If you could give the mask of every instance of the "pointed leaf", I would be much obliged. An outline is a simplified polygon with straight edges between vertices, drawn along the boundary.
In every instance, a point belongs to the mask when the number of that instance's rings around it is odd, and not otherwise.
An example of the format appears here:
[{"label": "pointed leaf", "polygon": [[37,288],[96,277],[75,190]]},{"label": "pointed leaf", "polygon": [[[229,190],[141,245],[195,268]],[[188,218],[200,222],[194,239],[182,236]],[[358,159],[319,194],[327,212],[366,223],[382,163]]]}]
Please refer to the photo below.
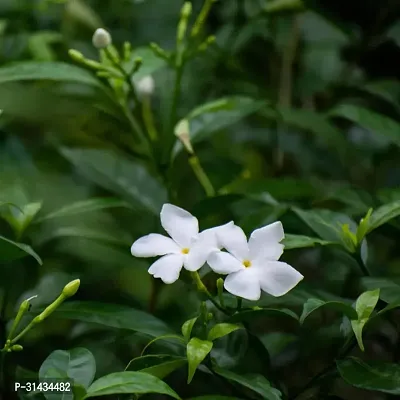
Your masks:
[{"label": "pointed leaf", "polygon": [[184,324],[183,324],[181,329],[184,339],[188,342],[190,339],[191,333],[194,326],[198,318],[198,317],[187,320]]},{"label": "pointed leaf", "polygon": [[217,339],[225,336],[239,329],[241,329],[241,326],[229,323],[219,323],[212,327],[208,334],[208,338],[206,338],[210,341],[213,341]]},{"label": "pointed leaf", "polygon": [[368,223],[367,233],[368,233],[386,223],[391,220],[400,216],[400,201],[396,201],[391,203],[383,205],[375,210],[370,217]]},{"label": "pointed leaf", "polygon": [[[73,382],[86,388],[88,388],[94,378],[96,371],[96,363],[94,357],[90,351],[84,348],[76,348],[69,351],[57,350],[51,353],[43,363],[40,368],[39,373],[39,380],[45,380],[51,378],[61,377],[70,378]],[[54,372],[60,373],[54,376]]]},{"label": "pointed leaf", "polygon": [[0,263],[10,262],[27,256],[29,255],[33,257],[42,266],[42,261],[38,254],[29,246],[25,244],[15,242],[4,237],[0,235]]},{"label": "pointed leaf", "polygon": [[286,234],[285,233],[285,237],[282,243],[285,247],[285,250],[314,247],[318,245],[324,246],[329,245],[334,245],[338,243],[328,241],[317,238],[310,237],[302,235]]},{"label": "pointed leaf", "polygon": [[189,384],[193,378],[197,368],[210,352],[213,346],[213,343],[209,341],[205,341],[197,338],[192,338],[187,345],[187,357],[189,366],[188,367],[188,378],[187,383]]},{"label": "pointed leaf", "polygon": [[303,324],[306,318],[312,313],[322,307],[330,308],[331,309],[342,313],[350,319],[358,319],[358,315],[355,309],[348,304],[342,302],[336,301],[325,301],[318,299],[309,299],[304,305],[302,314],[300,317],[300,323]]},{"label": "pointed leaf", "polygon": [[167,376],[187,363],[187,359],[182,357],[167,355],[145,355],[131,360],[125,370],[128,371],[139,371],[147,373],[155,376],[160,379],[163,379]]},{"label": "pointed leaf", "polygon": [[272,387],[270,383],[264,376],[257,374],[242,374],[240,375],[230,371],[220,368],[216,367],[213,368],[214,372],[223,377],[231,381],[248,388],[252,390],[262,396],[262,398],[270,400],[282,400],[282,395],[280,391]]},{"label": "pointed leaf", "polygon": [[42,203],[38,202],[36,203],[32,203],[24,205],[20,210],[14,208],[10,208],[8,213],[2,213],[2,217],[7,221],[14,231],[17,237],[20,237],[30,224],[42,207]]},{"label": "pointed leaf", "polygon": [[368,362],[352,357],[348,358],[348,359],[337,361],[337,367],[340,374],[346,382],[358,388],[366,390],[377,391],[394,395],[400,395],[400,365],[393,363],[386,363],[378,361],[368,361]]},{"label": "pointed leaf", "polygon": [[97,380],[88,388],[86,398],[116,394],[138,394],[138,395],[150,393],[164,394],[179,400],[181,400],[177,393],[170,388],[167,384],[155,376],[142,372],[124,371],[126,372],[119,372],[110,374],[102,377]]},{"label": "pointed leaf", "polygon": [[368,321],[379,299],[380,289],[365,292],[359,296],[356,302],[356,309],[358,316],[358,320],[351,320],[351,325],[357,340],[359,346],[362,351],[364,351],[364,346],[362,336],[363,329],[365,325]]}]

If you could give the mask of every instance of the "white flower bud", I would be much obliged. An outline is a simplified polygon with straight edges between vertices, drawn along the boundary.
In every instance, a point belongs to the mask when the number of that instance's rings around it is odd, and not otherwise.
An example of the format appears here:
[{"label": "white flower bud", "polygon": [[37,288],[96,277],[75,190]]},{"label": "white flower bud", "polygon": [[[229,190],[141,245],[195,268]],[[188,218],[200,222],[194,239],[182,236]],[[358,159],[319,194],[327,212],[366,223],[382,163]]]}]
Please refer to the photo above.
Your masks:
[{"label": "white flower bud", "polygon": [[95,31],[95,32],[92,38],[92,42],[94,47],[98,49],[102,49],[107,47],[112,44],[112,39],[110,33],[104,29],[100,28]]},{"label": "white flower bud", "polygon": [[136,85],[137,90],[139,96],[150,96],[153,94],[155,87],[155,82],[152,76],[150,75],[143,77]]}]

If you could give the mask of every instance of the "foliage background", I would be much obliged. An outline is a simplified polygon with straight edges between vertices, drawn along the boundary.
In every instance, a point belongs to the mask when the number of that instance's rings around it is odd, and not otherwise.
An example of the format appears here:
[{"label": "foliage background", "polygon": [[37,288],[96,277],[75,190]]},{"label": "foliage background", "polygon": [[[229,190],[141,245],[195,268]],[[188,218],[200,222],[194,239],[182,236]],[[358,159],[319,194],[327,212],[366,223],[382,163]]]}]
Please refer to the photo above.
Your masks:
[{"label": "foliage background", "polygon": [[[207,199],[189,165],[186,153],[180,149],[167,175],[165,150],[172,136],[169,116],[175,75],[146,48],[151,41],[169,50],[174,47],[181,0],[64,0],[2,0],[0,4],[0,145],[0,200],[14,203],[21,207],[41,201],[42,207],[20,238],[6,220],[0,221],[0,235],[31,245],[44,261],[40,266],[32,256],[1,265],[2,326],[13,316],[20,302],[32,294],[40,294],[33,307],[38,308],[51,302],[70,279],[81,278],[82,285],[75,299],[124,305],[154,314],[176,330],[197,310],[199,300],[182,280],[170,286],[155,284],[147,273],[149,262],[131,258],[128,247],[139,236],[160,230],[158,212],[167,198],[198,216],[202,229],[234,219],[247,232],[280,218],[287,233],[333,240],[313,216],[301,210],[328,209],[357,221],[371,208],[400,199],[399,147],[400,143],[400,7],[398,1],[306,1],[220,0],[213,8],[205,31],[216,36],[216,44],[188,64],[182,83],[178,114],[179,119],[201,104],[225,97],[230,98],[231,109],[208,113],[195,120],[191,126],[194,148],[218,195]],[[164,141],[158,146],[158,164],[151,167],[137,155],[129,122],[93,81],[79,74],[76,79],[53,66],[58,61],[73,64],[67,53],[71,47],[96,60],[98,56],[90,41],[94,29],[107,26],[117,47],[128,40],[144,58],[139,77],[153,71],[157,87],[152,102],[156,123]],[[368,240],[368,265],[373,278],[360,279],[358,267],[346,252],[335,247],[313,247],[286,251],[283,258],[306,276],[297,288],[280,299],[264,296],[257,305],[289,308],[300,315],[304,302],[310,298],[353,300],[365,289],[379,287],[395,293],[399,281],[398,224],[395,220],[372,233]],[[9,373],[18,365],[18,372],[37,371],[45,358],[54,350],[86,346],[96,358],[98,376],[124,369],[130,359],[138,355],[149,338],[130,327],[135,314],[115,319],[115,313],[94,324],[55,316],[27,336],[23,352],[13,355]],[[337,314],[323,311],[301,327],[285,319],[266,318],[255,327],[270,357],[273,374],[279,378],[289,393],[293,393],[332,360],[342,339]],[[400,340],[392,325],[387,322],[365,336],[367,358],[399,362]],[[246,352],[246,339],[237,334],[223,341],[215,352],[224,367],[235,367],[243,371],[264,371],[251,353],[238,364],[239,357]],[[186,371],[180,368],[166,380],[184,398],[220,391],[220,384],[199,371],[190,387],[185,385]],[[110,197],[108,205],[128,205],[82,213],[68,212],[56,218],[41,218],[69,204],[97,197]],[[345,399],[384,399],[386,395],[359,391],[340,380],[326,389]],[[36,61],[27,73],[15,72],[15,62]],[[178,351],[171,343],[154,345],[153,352]],[[208,276],[206,280],[212,289],[216,279]],[[203,2],[193,0],[196,13]],[[48,73],[59,78],[44,79]]]}]

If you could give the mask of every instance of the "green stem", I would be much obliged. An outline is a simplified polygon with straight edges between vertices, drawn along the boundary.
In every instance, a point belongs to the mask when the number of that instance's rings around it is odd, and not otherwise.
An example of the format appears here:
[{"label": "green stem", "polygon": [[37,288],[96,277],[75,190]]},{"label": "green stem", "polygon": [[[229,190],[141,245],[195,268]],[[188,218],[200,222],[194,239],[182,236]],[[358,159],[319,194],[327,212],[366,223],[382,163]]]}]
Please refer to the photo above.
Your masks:
[{"label": "green stem", "polygon": [[210,180],[202,167],[200,162],[197,156],[193,154],[194,155],[191,155],[189,159],[189,163],[191,166],[199,182],[202,186],[205,192],[208,197],[212,197],[215,196],[215,190]]},{"label": "green stem", "polygon": [[150,138],[153,142],[157,141],[158,135],[155,125],[152,111],[151,106],[150,97],[146,95],[143,99],[142,104],[142,112],[143,120],[145,124],[148,134]]},{"label": "green stem", "polygon": [[216,308],[222,312],[227,315],[230,315],[228,311],[222,307],[221,306],[213,297],[208,290],[202,281],[197,271],[191,273],[193,280],[195,283],[199,292],[204,293]]},{"label": "green stem", "polygon": [[358,249],[357,247],[355,254],[354,252],[354,257],[359,265],[362,272],[364,276],[369,277],[371,276],[371,274],[368,269],[361,257],[361,247],[359,247]]},{"label": "green stem", "polygon": [[175,124],[177,119],[177,110],[180,98],[181,90],[181,86],[183,74],[184,66],[185,65],[181,64],[176,67],[176,70],[175,81],[174,85],[172,102],[170,115],[169,128],[169,132],[167,133],[172,133]]}]

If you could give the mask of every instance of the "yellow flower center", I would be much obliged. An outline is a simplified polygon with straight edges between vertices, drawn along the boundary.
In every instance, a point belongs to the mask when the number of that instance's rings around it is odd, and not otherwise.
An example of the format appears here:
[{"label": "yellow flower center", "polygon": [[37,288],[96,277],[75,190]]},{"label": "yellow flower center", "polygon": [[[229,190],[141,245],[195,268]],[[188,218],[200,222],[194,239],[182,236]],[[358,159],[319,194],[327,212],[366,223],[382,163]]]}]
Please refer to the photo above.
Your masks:
[{"label": "yellow flower center", "polygon": [[249,260],[244,260],[243,263],[243,265],[247,268],[251,266],[251,261]]},{"label": "yellow flower center", "polygon": [[189,248],[184,248],[180,251],[184,254],[188,254],[190,250]]}]

